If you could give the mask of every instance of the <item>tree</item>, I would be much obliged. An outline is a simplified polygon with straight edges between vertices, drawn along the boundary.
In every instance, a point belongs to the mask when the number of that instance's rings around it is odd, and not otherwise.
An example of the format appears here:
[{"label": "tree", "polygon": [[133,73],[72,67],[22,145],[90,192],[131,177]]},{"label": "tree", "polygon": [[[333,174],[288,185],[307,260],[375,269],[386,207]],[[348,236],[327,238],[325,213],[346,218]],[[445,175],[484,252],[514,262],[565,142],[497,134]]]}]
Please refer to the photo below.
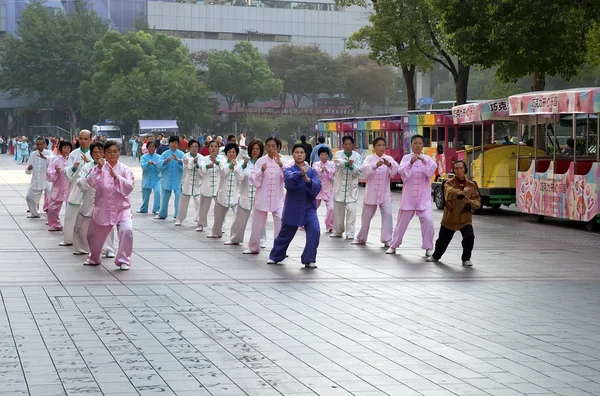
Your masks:
[{"label": "tree", "polygon": [[188,51],[179,39],[160,33],[152,33],[141,31],[133,31],[123,35],[115,31],[110,31],[95,46],[94,59],[97,66],[90,82],[82,84],[83,111],[87,116],[108,117],[120,120],[126,123],[133,123],[140,119],[177,119],[180,127],[185,128],[201,123],[206,124],[212,119],[212,107],[206,87],[197,80],[195,67],[190,59]]},{"label": "tree", "polygon": [[354,109],[357,113],[361,111],[362,104],[365,103],[372,107],[382,103],[395,92],[395,75],[391,67],[379,65],[364,55],[360,55],[350,57],[345,61],[351,66],[346,74],[345,95],[354,101]]},{"label": "tree", "polygon": [[76,11],[68,14],[56,11],[52,12],[39,2],[30,3],[24,10],[17,27],[16,36],[4,35],[0,42],[0,89],[10,92],[12,97],[25,96],[32,105],[66,107],[69,112],[70,129],[72,133],[76,133],[78,125],[78,115],[80,111],[80,102],[79,87],[82,82],[90,80],[94,67],[93,52],[94,45],[108,30],[108,25],[94,12],[83,7],[77,7]]},{"label": "tree", "polygon": [[558,0],[549,2],[545,0],[502,0],[429,0],[430,4],[441,13],[440,26],[447,38],[449,48],[468,63],[486,68],[497,66],[496,74],[500,80],[507,82],[515,82],[522,76],[533,75],[532,90],[544,90],[546,76],[560,76],[568,80],[577,74],[579,67],[585,62],[588,53],[586,36],[600,13],[600,3],[596,1],[577,2],[570,0]]},{"label": "tree", "polygon": [[267,55],[267,61],[275,76],[283,81],[282,102],[282,107],[289,94],[295,107],[299,107],[300,102],[303,97],[310,98],[313,102],[313,107],[316,107],[317,97],[322,93],[330,93],[337,90],[340,81],[332,57],[316,45],[283,44],[270,49]]},{"label": "tree", "polygon": [[282,91],[282,81],[276,78],[270,69],[266,60],[250,42],[238,42],[232,52],[222,51],[210,53],[208,59],[208,70],[207,83],[211,89],[225,96],[231,109],[235,101],[239,101],[246,111],[250,103],[260,100],[268,100],[278,96]]},{"label": "tree", "polygon": [[197,71],[197,76],[200,81],[206,81],[207,77],[208,69],[208,63],[209,51],[198,51],[190,53],[190,58]]},{"label": "tree", "polygon": [[[431,3],[426,0],[371,0],[375,15],[371,17],[373,30],[362,33],[364,38],[358,36],[354,38],[362,39],[362,43],[373,45],[372,55],[384,59],[397,59],[397,63],[408,67],[405,78],[412,78],[414,74],[414,68],[427,67],[427,63],[420,63],[423,56],[431,62],[437,62],[450,72],[454,81],[457,104],[466,104],[470,66],[460,56],[454,58],[454,54],[446,44],[446,36],[438,27],[441,15],[437,7],[431,6],[438,3]],[[336,0],[340,4],[346,6],[358,5],[364,7],[368,5],[367,0]]]},{"label": "tree", "polygon": [[362,28],[350,36],[347,45],[349,49],[360,48],[366,48],[370,50],[369,57],[381,64],[388,64],[401,68],[405,83],[408,109],[413,111],[416,107],[415,73],[418,69],[423,72],[432,68],[432,60],[423,54],[419,46],[428,39],[423,36],[427,29],[420,28],[416,29],[407,29],[407,26],[419,24],[421,20],[415,7],[411,7],[410,2],[398,2],[387,0],[380,0],[376,3],[376,11],[369,16],[370,25]]}]

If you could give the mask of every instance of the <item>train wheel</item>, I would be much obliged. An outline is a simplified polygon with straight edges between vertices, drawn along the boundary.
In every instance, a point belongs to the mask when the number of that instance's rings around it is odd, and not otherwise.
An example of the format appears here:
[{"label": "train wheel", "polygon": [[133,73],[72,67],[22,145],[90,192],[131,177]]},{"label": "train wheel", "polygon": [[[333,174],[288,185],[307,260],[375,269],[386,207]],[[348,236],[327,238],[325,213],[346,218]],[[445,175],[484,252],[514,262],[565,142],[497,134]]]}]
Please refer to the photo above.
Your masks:
[{"label": "train wheel", "polygon": [[591,232],[594,231],[598,230],[598,225],[596,217],[585,224],[585,226],[586,230]]},{"label": "train wheel", "polygon": [[544,216],[542,215],[533,215],[533,221],[537,223],[540,223],[544,221]]},{"label": "train wheel", "polygon": [[444,208],[443,196],[443,192],[441,187],[437,187],[434,191],[434,201],[437,209],[439,210],[443,210]]}]

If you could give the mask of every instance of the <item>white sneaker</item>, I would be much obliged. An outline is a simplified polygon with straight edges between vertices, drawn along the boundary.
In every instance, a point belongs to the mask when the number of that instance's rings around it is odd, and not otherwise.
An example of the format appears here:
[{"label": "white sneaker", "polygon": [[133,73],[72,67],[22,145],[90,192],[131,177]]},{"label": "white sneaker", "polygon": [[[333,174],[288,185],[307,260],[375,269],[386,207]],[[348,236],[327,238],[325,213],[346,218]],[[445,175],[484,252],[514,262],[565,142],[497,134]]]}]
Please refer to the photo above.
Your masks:
[{"label": "white sneaker", "polygon": [[221,238],[221,236],[214,234],[211,233],[207,235],[207,239],[208,238],[214,239]]},{"label": "white sneaker", "polygon": [[263,249],[267,248],[266,247],[266,243],[265,242],[261,242],[260,244],[260,248]]},{"label": "white sneaker", "polygon": [[333,233],[329,236],[332,238],[341,238],[342,236],[342,234],[337,233]]},{"label": "white sneaker", "polygon": [[439,259],[434,258],[433,256],[430,256],[426,258],[426,262],[439,262]]},{"label": "white sneaker", "polygon": [[386,254],[396,254],[396,250],[397,249],[393,248],[390,247],[386,252]]},{"label": "white sneaker", "polygon": [[305,263],[305,268],[317,268],[317,267],[316,263],[312,262],[310,263]]},{"label": "white sneaker", "polygon": [[183,224],[181,222],[177,221],[175,222],[175,226],[180,226]]},{"label": "white sneaker", "polygon": [[197,232],[202,232],[203,230],[203,226],[201,225],[199,225],[196,229]]},{"label": "white sneaker", "polygon": [[428,257],[432,256],[433,252],[433,250],[431,249],[426,249],[425,252],[425,256]]},{"label": "white sneaker", "polygon": [[356,239],[351,242],[352,245],[366,245],[366,241],[358,240],[360,239]]},{"label": "white sneaker", "polygon": [[131,267],[127,264],[124,263],[120,265],[120,270],[129,270],[130,268]]},{"label": "white sneaker", "polygon": [[274,260],[270,259],[267,261],[267,264],[278,264],[278,262]]},{"label": "white sneaker", "polygon": [[463,266],[468,267],[472,267],[473,265],[473,263],[469,260],[465,260],[467,261],[463,261],[462,264]]},{"label": "white sneaker", "polygon": [[60,242],[58,245],[63,247],[66,246],[71,246],[74,244],[72,243],[67,243],[63,241],[64,242]]},{"label": "white sneaker", "polygon": [[240,243],[239,242],[235,242],[231,240],[227,240],[229,241],[224,242],[224,245],[240,245]]},{"label": "white sneaker", "polygon": [[354,235],[346,235],[346,238],[344,239],[349,240],[353,240],[355,239]]},{"label": "white sneaker", "polygon": [[243,253],[244,254],[259,254],[259,252],[258,251],[254,251],[248,248],[249,249],[244,250]]},{"label": "white sneaker", "polygon": [[114,258],[116,257],[115,252],[110,251],[106,253],[106,257],[109,258]]},{"label": "white sneaker", "polygon": [[40,218],[40,215],[28,215],[27,218],[30,219]]}]

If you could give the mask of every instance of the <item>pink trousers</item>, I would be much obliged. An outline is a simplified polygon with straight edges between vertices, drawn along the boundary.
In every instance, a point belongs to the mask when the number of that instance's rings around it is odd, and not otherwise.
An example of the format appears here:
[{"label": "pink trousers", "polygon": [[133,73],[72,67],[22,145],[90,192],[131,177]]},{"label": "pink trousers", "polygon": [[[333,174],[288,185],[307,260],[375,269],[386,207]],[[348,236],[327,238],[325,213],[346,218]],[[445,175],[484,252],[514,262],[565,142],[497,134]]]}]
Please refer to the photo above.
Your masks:
[{"label": "pink trousers", "polygon": [[[252,213],[252,230],[250,238],[248,244],[249,249],[256,252],[260,251],[260,241],[262,232],[266,225],[267,220],[269,212],[265,212],[255,209],[254,209]],[[276,212],[272,212],[273,219],[274,225],[274,238],[276,238],[279,233],[281,229],[282,219],[282,208],[279,208]]]},{"label": "pink trousers", "polygon": [[48,225],[50,229],[59,229],[63,227],[60,220],[60,213],[62,206],[64,202],[50,198],[48,206]]},{"label": "pink trousers", "polygon": [[[392,203],[391,202],[387,202],[379,206],[381,214],[381,237],[380,239],[381,243],[387,243],[392,240],[393,232]],[[361,228],[356,238],[358,240],[367,242],[367,240],[371,222],[377,210],[378,205],[373,205],[363,204],[361,220]]]},{"label": "pink trousers", "polygon": [[331,196],[327,199],[316,199],[317,209],[320,207],[322,201],[325,202],[327,208],[325,221],[326,231],[332,230],[333,228],[333,222],[334,206],[333,199]]},{"label": "pink trousers", "polygon": [[[110,225],[107,226],[99,225],[92,219],[88,228],[87,238],[90,250],[88,258],[88,262],[100,265],[101,261],[102,249],[107,237],[114,226]],[[116,225],[118,234],[119,243],[118,250],[114,263],[118,266],[125,264],[131,265],[131,259],[133,244],[133,232],[131,219],[126,219]]]},{"label": "pink trousers", "polygon": [[392,248],[396,248],[402,244],[403,237],[411,220],[416,213],[421,223],[422,244],[422,248],[432,250],[434,247],[434,235],[435,233],[432,218],[432,212],[431,208],[426,210],[418,211],[410,210],[399,210],[396,227],[393,234],[392,241],[389,246]]}]

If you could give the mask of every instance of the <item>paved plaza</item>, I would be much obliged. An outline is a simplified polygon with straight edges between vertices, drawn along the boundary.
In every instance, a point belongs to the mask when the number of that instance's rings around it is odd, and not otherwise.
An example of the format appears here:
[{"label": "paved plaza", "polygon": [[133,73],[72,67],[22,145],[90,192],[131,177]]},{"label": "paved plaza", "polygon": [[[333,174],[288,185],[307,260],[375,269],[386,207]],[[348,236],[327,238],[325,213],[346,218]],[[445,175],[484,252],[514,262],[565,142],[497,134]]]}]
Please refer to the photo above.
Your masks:
[{"label": "paved plaza", "polygon": [[[0,396],[106,395],[111,396],[158,395],[170,396],[379,395],[407,396],[486,395],[600,395],[600,235],[585,231],[581,225],[554,221],[538,224],[515,211],[486,212],[474,220],[476,243],[472,268],[461,267],[459,234],[440,263],[426,263],[422,253],[418,221],[415,217],[398,255],[387,255],[379,240],[379,214],[375,217],[366,247],[322,234],[316,269],[304,269],[299,260],[305,234],[299,232],[283,265],[267,265],[268,248],[257,255],[241,255],[246,246],[223,246],[224,239],[206,239],[207,231],[199,234],[191,224],[192,210],[183,227],[174,227],[174,220],[153,220],[153,215],[134,215],[134,251],[131,271],[119,271],[110,258],[99,267],[83,267],[83,256],[74,256],[70,247],[58,247],[62,234],[48,232],[44,219],[27,219],[25,198],[29,177],[8,155],[0,156],[0,377]],[[134,209],[139,208],[141,171],[128,157],[123,160],[134,168],[137,186],[132,198]],[[273,246],[272,223],[267,224],[268,247]],[[434,221],[438,230],[441,212],[434,209]],[[401,195],[394,193],[394,214]]]}]

